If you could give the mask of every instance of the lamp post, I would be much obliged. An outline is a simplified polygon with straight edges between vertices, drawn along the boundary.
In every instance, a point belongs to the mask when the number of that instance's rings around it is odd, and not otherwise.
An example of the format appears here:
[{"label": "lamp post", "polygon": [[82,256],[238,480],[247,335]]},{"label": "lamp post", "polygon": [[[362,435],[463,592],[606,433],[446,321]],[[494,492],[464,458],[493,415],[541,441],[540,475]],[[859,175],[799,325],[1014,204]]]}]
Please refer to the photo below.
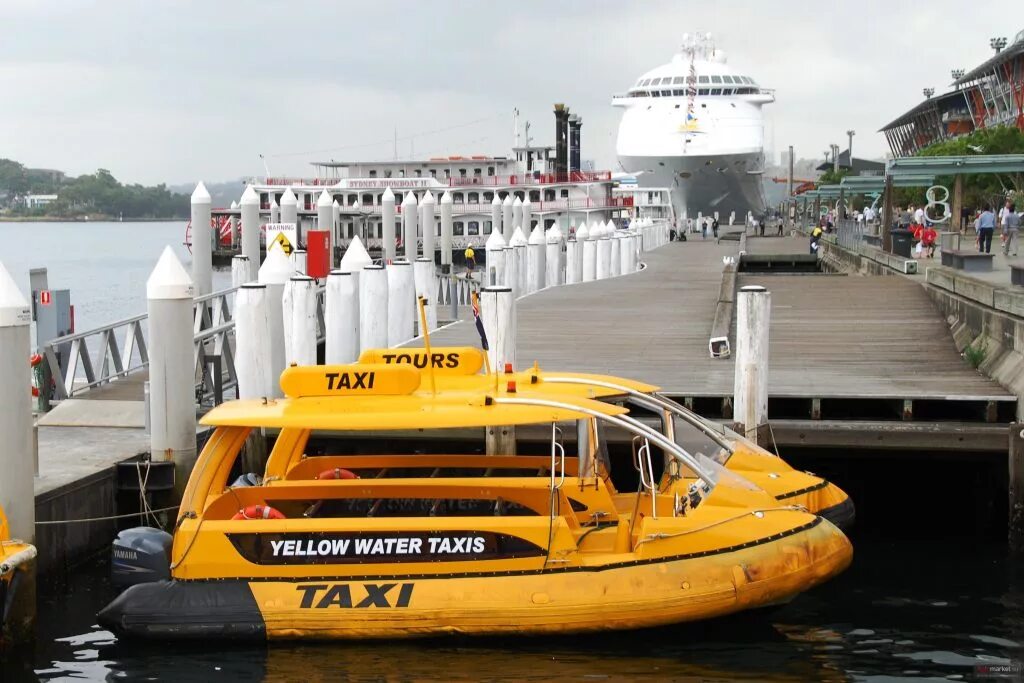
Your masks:
[{"label": "lamp post", "polygon": [[927,87],[929,88],[924,88],[922,91],[924,96],[929,99],[933,96],[935,92],[935,88]]},{"label": "lamp post", "polygon": [[994,37],[990,39],[990,47],[998,54],[1002,49],[1006,47],[1007,43],[1006,37]]},{"label": "lamp post", "polygon": [[848,138],[848,153],[850,166],[852,171],[853,164],[852,147],[852,142],[853,136],[857,133],[851,129],[846,131]]}]

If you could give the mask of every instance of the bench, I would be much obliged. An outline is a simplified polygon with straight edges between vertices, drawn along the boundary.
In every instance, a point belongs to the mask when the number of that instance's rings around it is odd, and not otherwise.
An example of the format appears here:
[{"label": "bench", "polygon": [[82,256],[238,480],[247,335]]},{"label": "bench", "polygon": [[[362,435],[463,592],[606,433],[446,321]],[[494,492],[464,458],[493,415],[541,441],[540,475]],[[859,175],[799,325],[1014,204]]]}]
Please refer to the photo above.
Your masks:
[{"label": "bench", "polygon": [[941,265],[950,267],[967,272],[992,272],[993,254],[981,253],[971,251],[955,250],[941,251]]},{"label": "bench", "polygon": [[1016,264],[1010,264],[1011,278],[1011,285],[1024,286],[1024,265]]}]

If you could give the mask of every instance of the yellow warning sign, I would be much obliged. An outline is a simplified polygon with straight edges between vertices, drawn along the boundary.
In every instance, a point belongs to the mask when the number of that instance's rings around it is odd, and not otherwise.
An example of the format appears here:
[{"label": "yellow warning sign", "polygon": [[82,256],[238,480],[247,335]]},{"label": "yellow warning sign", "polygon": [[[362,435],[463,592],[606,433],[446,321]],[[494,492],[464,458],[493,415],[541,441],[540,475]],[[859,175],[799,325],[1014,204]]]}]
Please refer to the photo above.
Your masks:
[{"label": "yellow warning sign", "polygon": [[282,232],[277,234],[276,238],[274,240],[272,246],[278,245],[286,255],[290,255],[293,248],[285,233]]}]

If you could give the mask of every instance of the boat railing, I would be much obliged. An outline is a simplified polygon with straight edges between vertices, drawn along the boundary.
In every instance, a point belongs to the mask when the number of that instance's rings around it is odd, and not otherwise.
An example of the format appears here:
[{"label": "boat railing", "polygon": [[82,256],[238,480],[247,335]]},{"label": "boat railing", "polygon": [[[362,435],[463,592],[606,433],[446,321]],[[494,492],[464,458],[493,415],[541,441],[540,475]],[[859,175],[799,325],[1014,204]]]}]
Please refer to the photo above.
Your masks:
[{"label": "boat railing", "polygon": [[[543,173],[539,172],[505,175],[475,175],[442,177],[426,176],[401,176],[370,178],[360,178],[352,180],[388,182],[388,186],[404,188],[403,181],[410,181],[409,189],[433,189],[437,187],[459,188],[457,187],[567,184],[610,181],[612,172],[608,170]],[[285,177],[247,177],[245,183],[258,186],[303,187],[318,187],[333,188],[353,193],[370,189],[381,189],[384,185],[379,188],[355,187],[350,188],[343,185],[346,179],[334,178],[319,178]],[[481,163],[470,160],[458,160],[451,163]],[[434,181],[436,185],[422,186],[423,181]]]},{"label": "boat railing", "polygon": [[[141,314],[96,328],[56,338],[43,345],[41,354],[46,365],[44,375],[52,378],[50,402],[86,396],[90,391],[140,379],[149,366],[148,335],[148,314]],[[197,402],[202,405],[213,405],[222,402],[226,391],[237,388],[237,376],[234,362],[235,322],[232,313],[237,286],[193,298],[193,330],[195,390]],[[325,286],[320,285],[316,295],[317,343],[324,342],[326,329],[324,311]],[[136,390],[135,394],[142,400],[144,392]]]}]

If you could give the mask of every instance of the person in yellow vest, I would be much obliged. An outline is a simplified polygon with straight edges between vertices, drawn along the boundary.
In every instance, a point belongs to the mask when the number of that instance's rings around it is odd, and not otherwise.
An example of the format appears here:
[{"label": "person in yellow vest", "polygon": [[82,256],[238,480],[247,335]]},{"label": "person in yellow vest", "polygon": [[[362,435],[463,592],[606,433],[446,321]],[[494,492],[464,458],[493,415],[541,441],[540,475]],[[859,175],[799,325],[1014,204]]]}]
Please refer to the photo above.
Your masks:
[{"label": "person in yellow vest", "polygon": [[811,232],[810,241],[810,253],[813,254],[817,253],[819,241],[824,231],[820,225],[815,225]]},{"label": "person in yellow vest", "polygon": [[467,268],[470,274],[472,273],[475,267],[475,258],[474,251],[471,246],[465,249],[464,255],[466,260]]}]

